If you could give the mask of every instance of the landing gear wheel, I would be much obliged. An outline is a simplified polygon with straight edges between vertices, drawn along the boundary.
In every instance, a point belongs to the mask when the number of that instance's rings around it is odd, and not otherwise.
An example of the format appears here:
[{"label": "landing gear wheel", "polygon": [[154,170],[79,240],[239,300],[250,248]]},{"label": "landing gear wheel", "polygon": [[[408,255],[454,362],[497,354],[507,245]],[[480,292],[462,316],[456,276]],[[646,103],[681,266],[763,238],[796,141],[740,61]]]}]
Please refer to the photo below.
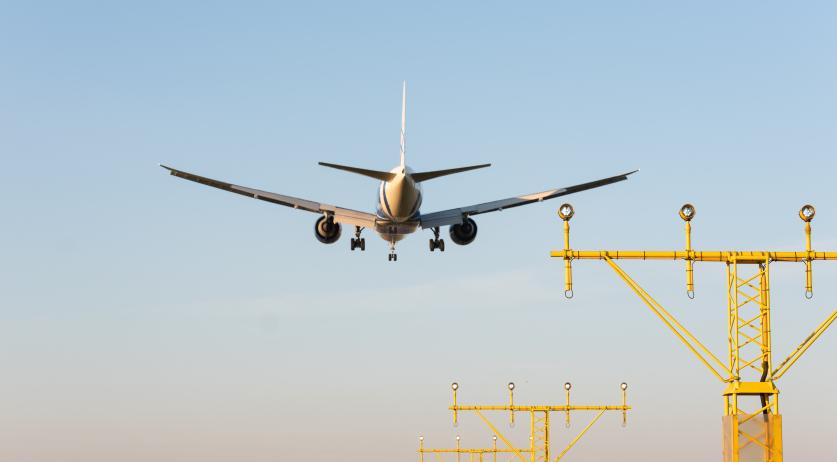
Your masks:
[{"label": "landing gear wheel", "polygon": [[432,252],[436,249],[440,249],[440,252],[444,252],[445,248],[444,240],[440,238],[440,227],[434,227],[433,230],[434,235],[434,239],[430,239],[429,244],[430,251]]},{"label": "landing gear wheel", "polygon": [[389,254],[388,259],[390,261],[397,261],[397,254]]},{"label": "landing gear wheel", "polygon": [[357,245],[356,243],[356,239],[355,238],[351,238],[350,243],[350,247],[351,251],[354,251]]},{"label": "landing gear wheel", "polygon": [[365,238],[361,238],[361,233],[363,228],[359,226],[355,226],[355,237],[351,239],[351,250],[353,251],[358,247],[361,251],[365,251]]}]

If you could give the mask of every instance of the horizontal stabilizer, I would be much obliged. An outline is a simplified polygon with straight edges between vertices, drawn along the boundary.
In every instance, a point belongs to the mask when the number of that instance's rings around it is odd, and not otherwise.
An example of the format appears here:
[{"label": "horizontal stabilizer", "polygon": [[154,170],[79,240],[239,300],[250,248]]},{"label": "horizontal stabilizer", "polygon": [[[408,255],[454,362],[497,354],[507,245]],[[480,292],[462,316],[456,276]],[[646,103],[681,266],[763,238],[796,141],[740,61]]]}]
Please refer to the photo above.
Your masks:
[{"label": "horizontal stabilizer", "polygon": [[491,166],[491,164],[482,164],[456,168],[450,169],[433,171],[412,173],[411,176],[415,182],[420,182],[443,176],[449,175],[472,170]]},{"label": "horizontal stabilizer", "polygon": [[395,178],[395,174],[390,172],[378,171],[354,167],[341,165],[322,162],[319,162],[319,165],[350,172],[373,178],[383,181],[390,181]]}]

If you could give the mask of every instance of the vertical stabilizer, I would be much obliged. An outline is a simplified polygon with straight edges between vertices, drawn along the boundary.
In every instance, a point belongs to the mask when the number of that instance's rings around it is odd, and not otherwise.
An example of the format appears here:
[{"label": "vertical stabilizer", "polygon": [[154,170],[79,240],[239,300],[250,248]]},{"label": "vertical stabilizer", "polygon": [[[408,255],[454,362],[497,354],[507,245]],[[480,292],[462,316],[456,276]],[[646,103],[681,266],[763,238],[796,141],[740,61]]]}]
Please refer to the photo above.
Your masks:
[{"label": "vertical stabilizer", "polygon": [[405,167],[406,136],[406,81],[403,82],[402,97],[402,107],[401,124],[400,147],[400,165],[403,171]]}]

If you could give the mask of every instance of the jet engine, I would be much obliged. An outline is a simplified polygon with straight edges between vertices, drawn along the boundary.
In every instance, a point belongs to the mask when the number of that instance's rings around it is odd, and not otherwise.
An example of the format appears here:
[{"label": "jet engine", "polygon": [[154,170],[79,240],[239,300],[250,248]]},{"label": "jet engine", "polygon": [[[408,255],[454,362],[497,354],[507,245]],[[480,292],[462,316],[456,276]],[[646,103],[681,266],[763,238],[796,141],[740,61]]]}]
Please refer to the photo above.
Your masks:
[{"label": "jet engine", "polygon": [[325,244],[333,244],[340,239],[342,228],[339,223],[335,223],[333,217],[327,217],[323,216],[318,219],[315,224],[315,235],[318,241]]},{"label": "jet engine", "polygon": [[452,241],[459,245],[467,245],[473,242],[477,234],[477,226],[474,220],[470,218],[465,218],[462,224],[451,225],[449,228],[449,233]]}]

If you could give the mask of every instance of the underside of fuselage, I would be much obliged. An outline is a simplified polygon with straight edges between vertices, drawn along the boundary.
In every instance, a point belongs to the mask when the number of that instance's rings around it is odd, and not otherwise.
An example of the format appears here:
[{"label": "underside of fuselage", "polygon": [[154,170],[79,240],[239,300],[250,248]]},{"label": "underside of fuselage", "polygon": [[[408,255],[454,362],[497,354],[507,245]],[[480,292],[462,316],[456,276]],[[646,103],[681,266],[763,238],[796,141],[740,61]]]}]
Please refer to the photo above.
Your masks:
[{"label": "underside of fuselage", "polygon": [[414,221],[398,223],[382,221],[375,224],[375,232],[384,240],[391,243],[397,242],[403,239],[408,235],[413,233],[418,229],[420,224],[418,220]]}]

